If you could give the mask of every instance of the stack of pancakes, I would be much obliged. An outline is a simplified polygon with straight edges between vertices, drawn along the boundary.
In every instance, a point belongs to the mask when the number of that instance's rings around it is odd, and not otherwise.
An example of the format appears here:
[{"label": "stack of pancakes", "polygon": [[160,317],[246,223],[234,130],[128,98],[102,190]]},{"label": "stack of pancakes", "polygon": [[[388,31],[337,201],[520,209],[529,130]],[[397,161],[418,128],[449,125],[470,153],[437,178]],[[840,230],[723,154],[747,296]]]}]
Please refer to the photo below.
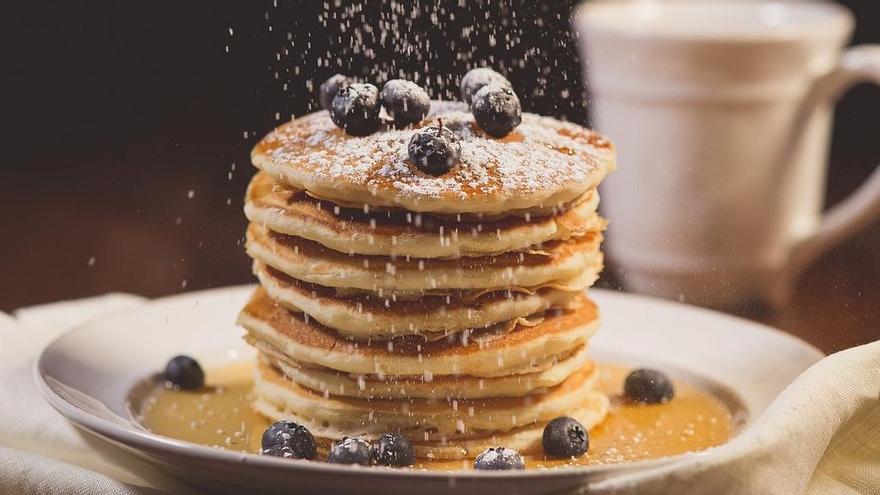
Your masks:
[{"label": "stack of pancakes", "polygon": [[[303,424],[324,444],[346,435],[373,438],[388,432],[402,432],[413,442],[418,458],[469,459],[491,446],[505,446],[526,453],[539,452],[545,422],[562,415],[572,416],[589,428],[601,421],[607,412],[608,399],[596,390],[597,370],[587,355],[588,340],[598,327],[597,307],[583,294],[603,268],[600,247],[605,221],[597,215],[597,185],[613,166],[613,148],[606,139],[580,126],[525,113],[521,125],[504,139],[485,136],[463,104],[433,102],[431,114],[415,129],[385,129],[365,137],[348,136],[322,111],[286,123],[265,137],[251,153],[258,172],[248,188],[245,211],[248,217],[247,248],[260,284],[239,317],[249,342],[261,352],[253,406],[272,420],[288,418]],[[407,157],[407,143],[418,128],[436,124],[438,119],[461,138],[461,158],[451,172],[437,178],[419,171]]]}]

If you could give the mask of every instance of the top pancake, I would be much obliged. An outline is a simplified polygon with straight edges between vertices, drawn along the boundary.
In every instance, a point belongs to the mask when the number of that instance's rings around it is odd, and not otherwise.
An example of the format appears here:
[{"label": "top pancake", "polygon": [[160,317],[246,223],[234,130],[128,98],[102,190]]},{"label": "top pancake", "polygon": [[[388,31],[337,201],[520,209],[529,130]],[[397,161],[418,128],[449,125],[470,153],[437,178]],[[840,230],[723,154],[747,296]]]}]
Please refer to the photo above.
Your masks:
[{"label": "top pancake", "polygon": [[[364,205],[383,208],[403,208],[410,211],[452,214],[483,214],[494,215],[519,210],[563,205],[574,200],[596,186],[614,166],[614,147],[607,139],[581,126],[527,113],[523,113],[521,125],[502,139],[491,138],[479,128],[463,103],[433,101],[430,115],[414,129],[382,129],[366,137],[349,136],[333,124],[326,110],[309,114],[278,127],[257,144],[252,152],[252,163],[279,181],[318,197],[345,205]],[[461,158],[452,171],[438,178],[419,171],[408,158],[407,145],[418,128],[436,125],[439,119],[461,138]]]}]

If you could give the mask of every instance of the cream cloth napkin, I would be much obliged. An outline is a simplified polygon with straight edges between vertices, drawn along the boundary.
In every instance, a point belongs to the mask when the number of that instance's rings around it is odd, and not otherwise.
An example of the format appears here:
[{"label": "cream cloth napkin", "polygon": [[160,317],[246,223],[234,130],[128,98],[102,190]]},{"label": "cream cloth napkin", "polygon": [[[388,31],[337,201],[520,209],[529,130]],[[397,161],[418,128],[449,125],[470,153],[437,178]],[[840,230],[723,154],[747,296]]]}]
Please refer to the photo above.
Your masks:
[{"label": "cream cloth napkin", "polygon": [[74,427],[46,403],[36,386],[34,371],[35,361],[44,347],[63,332],[95,317],[139,305],[144,299],[118,293],[93,298],[38,306],[17,311],[14,317],[0,313],[0,495],[65,495],[194,493],[192,488],[134,456]]},{"label": "cream cloth napkin", "polygon": [[[781,394],[747,431],[685,469],[677,463],[592,483],[580,491],[592,494],[723,494],[741,495],[764,494],[880,494],[880,341],[831,355],[808,370]],[[99,315],[140,304],[142,299],[125,295],[112,295],[61,303],[19,310],[15,318],[0,313],[0,495],[135,494],[195,493],[192,488],[143,461],[74,428],[44,402],[34,383],[33,364],[42,348],[64,330]]]}]

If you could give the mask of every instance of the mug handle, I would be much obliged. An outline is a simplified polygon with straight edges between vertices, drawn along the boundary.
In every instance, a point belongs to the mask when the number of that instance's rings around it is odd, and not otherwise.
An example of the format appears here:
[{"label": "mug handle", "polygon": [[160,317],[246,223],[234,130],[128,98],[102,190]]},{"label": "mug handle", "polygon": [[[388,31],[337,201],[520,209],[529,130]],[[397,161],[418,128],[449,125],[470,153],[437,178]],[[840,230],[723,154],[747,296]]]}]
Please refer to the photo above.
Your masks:
[{"label": "mug handle", "polygon": [[[791,287],[799,274],[820,256],[838,243],[856,233],[880,215],[880,167],[878,167],[860,187],[844,200],[823,214],[816,230],[796,244],[785,267],[786,276],[780,278],[786,287],[779,287],[773,300],[785,301],[791,295]],[[880,85],[880,44],[854,46],[844,53],[836,69],[816,83],[810,107],[834,100],[857,83],[868,82]]]}]

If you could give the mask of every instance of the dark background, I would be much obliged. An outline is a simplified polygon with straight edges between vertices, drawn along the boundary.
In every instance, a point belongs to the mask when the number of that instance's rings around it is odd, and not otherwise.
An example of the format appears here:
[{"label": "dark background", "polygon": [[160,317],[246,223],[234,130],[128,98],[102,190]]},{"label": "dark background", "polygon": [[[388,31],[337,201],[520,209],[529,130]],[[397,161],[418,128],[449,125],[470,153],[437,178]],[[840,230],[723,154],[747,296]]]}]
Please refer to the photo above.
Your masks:
[{"label": "dark background", "polygon": [[[0,170],[0,310],[117,290],[153,296],[251,281],[248,261],[241,245],[246,220],[241,212],[243,191],[252,173],[247,153],[256,140],[280,121],[315,108],[315,84],[337,71],[379,82],[401,76],[419,81],[434,97],[453,96],[459,77],[471,66],[486,64],[507,72],[528,110],[585,122],[588,103],[583,94],[576,44],[568,28],[573,2],[409,2],[383,6],[383,2],[257,1],[186,0],[104,1],[18,2],[4,7],[0,27],[3,166]],[[880,225],[876,224],[823,259],[804,276],[791,309],[761,316],[832,350],[880,337],[880,244]],[[871,173],[879,157],[880,89],[860,86],[846,96],[837,111],[827,203],[839,201]],[[847,0],[859,20],[854,43],[880,42],[880,5],[874,0]],[[617,286],[608,276],[602,284]]]}]

